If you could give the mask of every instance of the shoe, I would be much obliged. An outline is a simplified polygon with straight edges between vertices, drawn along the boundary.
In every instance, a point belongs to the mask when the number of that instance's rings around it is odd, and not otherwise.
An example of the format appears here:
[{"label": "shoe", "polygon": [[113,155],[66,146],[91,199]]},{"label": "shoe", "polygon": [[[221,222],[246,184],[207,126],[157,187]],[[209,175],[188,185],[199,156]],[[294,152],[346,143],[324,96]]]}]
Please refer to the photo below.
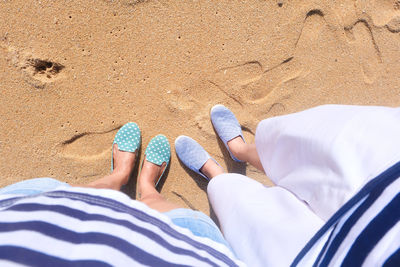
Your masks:
[{"label": "shoe", "polygon": [[231,157],[234,161],[239,162],[244,162],[240,160],[234,157],[227,144],[231,140],[239,136],[245,141],[243,135],[240,124],[233,113],[229,109],[224,106],[219,104],[214,106],[211,110],[210,115],[212,123],[218,135],[223,142]]},{"label": "shoe", "polygon": [[215,162],[220,166],[217,161],[210,156],[203,148],[203,147],[190,137],[181,135],[175,141],[175,149],[179,159],[183,162],[185,166],[203,177],[207,180],[209,180],[209,178],[199,171],[207,160],[211,159]]},{"label": "shoe", "polygon": [[[136,150],[137,152],[140,147],[141,141],[141,133],[139,128],[137,124],[133,122],[129,122],[121,127],[115,136],[113,143],[113,147],[116,143],[118,147],[118,150],[123,151],[130,152],[134,153]],[[111,165],[111,170],[112,172],[114,167],[113,164],[113,150],[112,148]]]},{"label": "shoe", "polygon": [[159,166],[160,166],[165,162],[166,164],[164,169],[162,173],[159,178],[158,178],[156,183],[155,186],[157,186],[169,164],[171,156],[171,150],[170,145],[167,138],[163,135],[160,134],[151,139],[145,151],[145,158],[144,158],[141,166],[143,166],[144,160],[146,160],[150,162]]}]

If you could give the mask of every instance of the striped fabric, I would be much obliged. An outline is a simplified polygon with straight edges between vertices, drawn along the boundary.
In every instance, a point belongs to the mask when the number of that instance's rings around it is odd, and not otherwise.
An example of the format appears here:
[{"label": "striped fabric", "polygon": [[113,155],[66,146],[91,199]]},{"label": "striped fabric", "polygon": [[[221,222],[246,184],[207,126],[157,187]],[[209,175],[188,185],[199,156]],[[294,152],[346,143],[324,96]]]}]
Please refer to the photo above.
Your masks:
[{"label": "striped fabric", "polygon": [[118,192],[110,190],[99,190],[79,188],[63,188],[58,190],[29,197],[0,198],[0,266],[30,265],[35,266],[136,266],[140,265],[157,266],[239,266],[244,264],[239,262],[226,247],[207,238],[193,236],[189,230],[174,226],[168,218],[139,202],[132,200]]},{"label": "striped fabric", "polygon": [[371,181],[366,185],[336,213],[326,223],[309,242],[295,259],[291,266],[400,266],[400,163],[398,163]]},{"label": "striped fabric", "polygon": [[[64,188],[30,197],[20,197],[0,196],[0,266],[18,266],[22,265],[41,266],[134,266],[142,265],[156,266],[243,266],[225,246],[209,239],[193,236],[190,231],[173,225],[170,219],[139,202],[130,199],[117,191],[81,188]],[[400,266],[400,164],[399,162],[366,185],[338,211],[334,214],[308,243],[294,260],[291,266]]]}]

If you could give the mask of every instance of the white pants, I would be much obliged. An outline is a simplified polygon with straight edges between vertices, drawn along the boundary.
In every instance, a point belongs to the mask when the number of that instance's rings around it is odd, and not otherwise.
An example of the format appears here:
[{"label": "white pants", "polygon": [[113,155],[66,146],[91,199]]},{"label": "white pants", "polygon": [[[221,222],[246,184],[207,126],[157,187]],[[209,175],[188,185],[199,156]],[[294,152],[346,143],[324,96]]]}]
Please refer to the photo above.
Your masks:
[{"label": "white pants", "polygon": [[266,119],[258,125],[255,140],[258,153],[265,172],[277,186],[267,187],[245,176],[237,174],[222,174],[212,179],[208,187],[208,195],[212,206],[218,218],[225,237],[240,258],[251,266],[288,266],[307,242],[333,213],[337,210],[367,182],[400,160],[400,108],[360,106],[326,105],[293,114]]}]

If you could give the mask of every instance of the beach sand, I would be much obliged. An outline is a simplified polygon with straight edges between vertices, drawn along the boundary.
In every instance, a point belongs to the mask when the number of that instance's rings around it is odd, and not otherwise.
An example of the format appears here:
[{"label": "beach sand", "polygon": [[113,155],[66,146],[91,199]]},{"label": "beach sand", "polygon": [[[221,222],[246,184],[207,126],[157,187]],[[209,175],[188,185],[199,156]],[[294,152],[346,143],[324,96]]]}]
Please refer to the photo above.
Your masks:
[{"label": "beach sand", "polygon": [[216,104],[224,104],[236,114],[243,127],[246,141],[252,143],[257,124],[262,119],[299,111],[323,104],[353,104],[399,106],[400,100],[400,0],[288,1],[176,1],[127,0],[79,1],[37,1],[15,0],[0,2],[0,120],[1,186],[36,177],[53,177],[72,184],[90,182],[109,173],[112,140],[119,127],[130,121],[137,122],[143,132],[141,159],[147,144],[152,137],[161,132],[169,138],[172,148],[172,158],[168,176],[160,191],[167,199],[209,214],[210,209],[206,194],[206,181],[184,168],[178,160],[173,145],[176,137],[183,134],[193,137],[217,160],[230,171],[243,173],[267,185],[271,185],[267,177],[251,166],[233,163],[215,133],[209,119],[209,109]]}]

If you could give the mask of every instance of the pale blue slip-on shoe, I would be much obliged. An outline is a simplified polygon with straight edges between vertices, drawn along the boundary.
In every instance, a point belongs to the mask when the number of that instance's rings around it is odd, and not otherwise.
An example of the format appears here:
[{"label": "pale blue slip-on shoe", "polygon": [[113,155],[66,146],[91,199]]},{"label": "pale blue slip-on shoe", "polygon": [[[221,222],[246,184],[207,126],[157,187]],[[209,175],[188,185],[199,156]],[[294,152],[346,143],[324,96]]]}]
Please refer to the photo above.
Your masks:
[{"label": "pale blue slip-on shoe", "polygon": [[[139,149],[141,141],[141,133],[139,128],[137,124],[133,122],[129,122],[121,127],[117,133],[114,139],[113,144],[117,144],[118,148],[118,150],[122,151],[131,152],[133,153]],[[111,165],[111,170],[112,172],[114,167],[113,164],[113,150],[112,148]]]},{"label": "pale blue slip-on shoe", "polygon": [[[163,135],[160,134],[151,139],[145,151],[145,158],[143,159],[160,166],[161,166],[165,161],[166,165],[162,173],[158,179],[155,185],[156,186],[157,186],[169,164],[171,155],[171,150],[170,145],[167,138]],[[143,167],[143,164],[143,160],[142,165]]]},{"label": "pale blue slip-on shoe", "polygon": [[211,158],[215,162],[222,168],[215,159],[214,159],[205,151],[203,147],[190,137],[181,135],[175,141],[175,149],[177,154],[179,158],[184,164],[186,166],[190,169],[203,177],[208,180],[210,179],[200,172],[201,167],[205,164],[207,160]]},{"label": "pale blue slip-on shoe", "polygon": [[239,162],[243,162],[234,157],[229,148],[227,144],[228,142],[238,136],[240,136],[245,143],[245,140],[243,136],[241,127],[238,121],[233,113],[229,109],[222,105],[219,104],[214,106],[211,110],[210,115],[212,123],[218,135],[223,142],[231,157],[234,161]]}]

